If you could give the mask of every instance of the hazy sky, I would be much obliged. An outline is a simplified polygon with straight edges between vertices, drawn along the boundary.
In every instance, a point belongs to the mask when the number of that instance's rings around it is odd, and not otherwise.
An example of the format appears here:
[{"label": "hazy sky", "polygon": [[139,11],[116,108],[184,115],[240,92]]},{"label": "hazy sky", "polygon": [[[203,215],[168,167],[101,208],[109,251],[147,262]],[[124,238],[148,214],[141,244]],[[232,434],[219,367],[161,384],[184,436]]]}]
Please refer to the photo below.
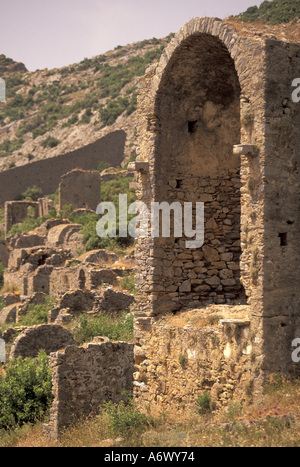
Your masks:
[{"label": "hazy sky", "polygon": [[61,67],[69,65],[113,49],[118,45],[124,45],[134,42],[155,37],[160,38],[165,36],[172,32],[176,32],[188,21],[194,17],[215,16],[222,18],[245,11],[249,6],[260,5],[263,1],[251,0],[50,0],[0,0],[0,52],[17,61],[22,61],[30,72],[39,69]]}]

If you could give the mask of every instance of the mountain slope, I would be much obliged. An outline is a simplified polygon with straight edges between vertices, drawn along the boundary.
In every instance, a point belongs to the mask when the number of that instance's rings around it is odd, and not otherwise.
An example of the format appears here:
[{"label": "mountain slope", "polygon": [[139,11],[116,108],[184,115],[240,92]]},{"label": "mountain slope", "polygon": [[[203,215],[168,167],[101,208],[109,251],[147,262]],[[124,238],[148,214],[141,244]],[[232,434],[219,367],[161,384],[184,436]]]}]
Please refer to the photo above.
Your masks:
[{"label": "mountain slope", "polygon": [[[138,118],[136,110],[137,86],[139,79],[144,73],[148,65],[158,60],[164,48],[175,34],[171,34],[165,38],[147,40],[124,46],[120,46],[106,53],[63,68],[50,70],[46,69],[28,73],[24,65],[0,55],[0,74],[6,80],[7,96],[7,103],[0,103],[0,171],[16,166],[21,166],[30,162],[66,153],[91,143],[112,131],[122,129],[127,133],[124,163],[135,156],[138,146],[136,131],[138,124]],[[300,42],[299,20],[296,20],[300,5],[299,0],[274,0],[270,2],[263,2],[259,8],[253,6],[237,17],[230,17],[228,23],[242,35],[255,35],[296,42]],[[275,18],[285,23],[274,25]],[[288,23],[284,22],[290,17],[294,19]]]},{"label": "mountain slope", "polygon": [[0,55],[7,68],[2,74],[6,82],[7,98],[6,103],[0,103],[0,171],[11,167],[23,165],[33,160],[51,157],[74,150],[93,142],[111,131],[122,129],[127,132],[126,154],[127,160],[136,149],[136,134],[137,118],[136,111],[137,85],[139,77],[143,75],[147,66],[159,58],[163,49],[174,35],[171,34],[167,37],[159,40],[155,38],[117,48],[102,55],[83,60],[79,63],[58,69],[28,72],[25,67],[13,68],[14,61]]},{"label": "mountain slope", "polygon": [[274,24],[286,23],[300,18],[300,4],[299,0],[273,0],[271,1],[264,1],[259,7],[255,6],[250,7],[243,13],[235,17],[237,19],[248,22],[260,22]]}]

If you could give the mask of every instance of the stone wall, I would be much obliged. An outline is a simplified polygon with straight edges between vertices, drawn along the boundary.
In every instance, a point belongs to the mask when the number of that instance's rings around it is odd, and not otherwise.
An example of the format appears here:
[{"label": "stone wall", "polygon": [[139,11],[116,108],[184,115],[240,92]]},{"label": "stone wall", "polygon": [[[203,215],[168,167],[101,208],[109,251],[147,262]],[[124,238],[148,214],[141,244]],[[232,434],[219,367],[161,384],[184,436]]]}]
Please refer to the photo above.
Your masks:
[{"label": "stone wall", "polygon": [[100,184],[101,180],[99,172],[87,171],[76,169],[67,173],[61,177],[61,181],[59,185],[59,209],[62,209],[66,205],[72,205],[74,210],[83,208],[90,209],[95,211],[100,201]]},{"label": "stone wall", "polygon": [[121,342],[106,342],[99,344],[89,343],[86,348],[73,346],[69,346],[64,350],[50,355],[50,362],[52,373],[53,391],[54,399],[51,410],[49,424],[45,427],[47,434],[57,439],[62,429],[70,425],[70,423],[80,417],[85,417],[98,411],[101,404],[110,401],[117,403],[123,399],[122,392],[127,391],[132,392],[132,386],[134,366],[133,344]]},{"label": "stone wall", "polygon": [[[35,218],[40,217],[49,213],[49,211],[53,209],[53,200],[46,198],[41,198],[36,201],[9,201],[5,203],[5,235],[9,232],[13,225],[23,222],[27,217],[31,217]],[[31,208],[31,214],[29,208]]]},{"label": "stone wall", "polygon": [[[226,404],[234,397],[249,402],[253,395],[254,381],[253,372],[256,365],[253,356],[256,349],[251,342],[250,323],[246,316],[247,306],[235,306],[228,310],[229,306],[210,306],[208,314],[198,309],[183,313],[155,323],[151,330],[151,334],[142,349],[136,348],[135,359],[139,364],[139,369],[135,376],[134,387],[143,406],[147,403],[162,410],[168,410],[171,402],[174,409],[180,411],[187,407],[195,407],[198,396],[204,392],[210,393],[213,403],[219,408]],[[220,307],[224,313],[220,315]]]},{"label": "stone wall", "polygon": [[10,359],[20,357],[24,358],[31,357],[37,357],[38,353],[43,350],[48,354],[64,348],[69,345],[73,345],[76,343],[72,335],[72,333],[63,327],[58,325],[48,324],[44,324],[26,328],[15,340],[12,346],[10,354]]},{"label": "stone wall", "polygon": [[[183,27],[164,51],[159,63],[149,68],[141,80],[138,107],[140,115],[140,153],[135,164],[137,195],[150,208],[152,202],[204,202],[204,245],[198,249],[185,248],[187,236],[163,238],[141,237],[137,240],[136,259],[137,311],[135,317],[136,356],[135,393],[137,400],[164,405],[190,400],[190,394],[200,393],[220,382],[216,371],[207,385],[201,367],[207,365],[201,356],[206,348],[206,360],[215,369],[214,362],[222,368],[239,367],[236,353],[231,351],[220,333],[216,336],[208,329],[194,329],[192,318],[188,328],[177,326],[170,344],[170,360],[163,342],[168,331],[168,317],[196,308],[209,315],[211,305],[216,307],[215,313],[223,316],[226,305],[226,320],[235,314],[236,306],[245,306],[241,319],[248,322],[246,349],[253,349],[246,363],[248,375],[240,368],[236,374],[229,371],[222,373],[222,385],[233,385],[239,391],[241,379],[247,378],[252,395],[258,394],[268,373],[279,371],[292,374],[300,373],[291,360],[291,344],[299,329],[299,236],[300,219],[298,206],[299,192],[299,104],[291,102],[292,80],[300,75],[299,45],[239,33],[217,18],[195,18]],[[198,371],[194,361],[190,362],[191,373],[184,373],[178,366],[178,353],[194,355],[189,335],[194,331],[200,358]],[[153,397],[152,389],[159,379],[157,372],[161,375],[167,397]],[[158,368],[156,358],[157,352],[166,354],[165,376],[162,365]],[[211,337],[218,338],[221,343],[220,349],[207,345]],[[172,387],[178,388],[177,394],[172,395]]]},{"label": "stone wall", "polygon": [[5,233],[7,234],[10,230],[13,225],[18,223],[22,223],[28,216],[29,209],[31,208],[33,212],[32,213],[32,217],[37,218],[39,211],[39,206],[37,202],[23,201],[11,201],[5,203]]},{"label": "stone wall", "polygon": [[100,161],[107,161],[114,167],[119,165],[123,160],[126,135],[124,131],[116,131],[109,134],[95,142],[72,152],[47,159],[36,161],[21,167],[16,167],[0,173],[0,184],[1,188],[0,197],[0,204],[14,199],[29,187],[35,185],[43,189],[43,195],[53,194],[57,189],[62,175],[76,168],[80,168],[84,170],[96,170]]}]

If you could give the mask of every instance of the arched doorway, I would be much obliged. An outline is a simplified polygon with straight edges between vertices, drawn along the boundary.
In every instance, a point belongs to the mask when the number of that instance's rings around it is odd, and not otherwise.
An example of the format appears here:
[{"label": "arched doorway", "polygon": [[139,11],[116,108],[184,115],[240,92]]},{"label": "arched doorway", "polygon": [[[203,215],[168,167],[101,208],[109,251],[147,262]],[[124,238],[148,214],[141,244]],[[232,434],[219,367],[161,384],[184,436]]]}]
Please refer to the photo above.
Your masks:
[{"label": "arched doorway", "polygon": [[155,182],[153,186],[153,197],[156,202],[168,202],[193,203],[193,227],[196,223],[195,202],[204,202],[204,245],[201,249],[186,248],[187,237],[154,238],[154,256],[164,251],[164,259],[154,271],[153,277],[154,285],[162,292],[156,303],[156,312],[177,311],[187,306],[194,307],[203,304],[230,304],[245,303],[246,297],[240,281],[240,221],[241,213],[240,190],[240,157],[233,154],[233,146],[240,143],[241,136],[240,111],[240,100],[241,90],[234,62],[226,46],[217,37],[204,33],[199,33],[187,37],[174,52],[165,68],[156,95],[155,110],[157,133],[155,143]]}]

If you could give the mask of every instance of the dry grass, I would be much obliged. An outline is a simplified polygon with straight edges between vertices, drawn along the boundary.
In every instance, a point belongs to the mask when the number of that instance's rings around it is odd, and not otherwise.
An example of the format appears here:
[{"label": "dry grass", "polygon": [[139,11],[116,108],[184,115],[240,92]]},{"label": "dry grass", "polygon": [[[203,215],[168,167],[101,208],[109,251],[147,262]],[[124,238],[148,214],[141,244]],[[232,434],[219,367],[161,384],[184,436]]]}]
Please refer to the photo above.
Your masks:
[{"label": "dry grass", "polygon": [[24,427],[12,434],[0,438],[0,447],[49,447],[53,446],[66,447],[111,447],[115,446],[146,447],[259,447],[295,447],[300,446],[300,382],[291,382],[276,378],[269,387],[263,399],[250,406],[242,407],[238,401],[234,401],[221,411],[204,415],[199,415],[196,410],[182,410],[177,413],[160,414],[154,426],[144,426],[131,435],[122,437],[110,430],[107,416],[103,414],[89,420],[84,421],[66,431],[58,444],[44,438],[41,424]]},{"label": "dry grass", "polygon": [[285,24],[272,25],[268,24],[258,23],[251,23],[234,20],[231,16],[228,20],[225,20],[226,23],[233,28],[238,32],[240,36],[249,36],[249,33],[264,38],[271,38],[279,40],[286,40],[290,42],[300,42],[300,31],[299,24],[292,22]]}]

